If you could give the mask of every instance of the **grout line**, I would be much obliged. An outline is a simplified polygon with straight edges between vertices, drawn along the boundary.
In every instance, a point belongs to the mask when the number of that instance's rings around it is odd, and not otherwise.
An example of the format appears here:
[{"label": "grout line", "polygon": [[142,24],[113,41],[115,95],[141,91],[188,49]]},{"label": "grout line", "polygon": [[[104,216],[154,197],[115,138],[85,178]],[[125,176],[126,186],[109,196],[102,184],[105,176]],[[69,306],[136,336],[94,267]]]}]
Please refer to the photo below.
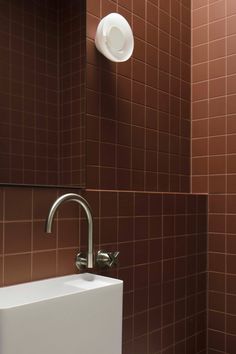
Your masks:
[{"label": "grout line", "polygon": [[[161,284],[163,284],[163,264],[164,244],[163,240],[164,230],[164,220],[163,216],[164,210],[164,199],[162,196],[161,205],[162,203],[161,208],[162,217],[161,228],[161,263],[160,261],[161,267]],[[162,332],[163,324],[163,288],[161,288],[161,294],[160,303],[161,311],[160,309],[161,315],[161,351],[163,348],[163,330]]]},{"label": "grout line", "polygon": [[34,248],[33,249],[34,244],[33,246],[34,238],[33,239],[34,231],[34,226],[33,228],[34,224],[33,222],[34,218],[34,189],[32,189],[31,192],[31,251],[30,249],[31,256],[30,254],[31,260],[31,282],[33,278],[33,254]]},{"label": "grout line", "polygon": [[2,269],[2,278],[3,286],[5,283],[5,227],[6,209],[6,192],[7,191],[3,190],[3,199],[2,203],[3,211],[3,228],[2,226],[3,232],[3,239],[2,248],[3,246],[2,255],[2,260],[3,264]]},{"label": "grout line", "polygon": [[[225,153],[225,187],[225,237],[225,245],[224,243],[225,251],[224,249],[225,255],[225,273],[226,271],[225,278],[225,297],[224,301],[225,301],[224,307],[225,313],[224,317],[225,321],[224,325],[225,327],[225,338],[224,336],[225,353],[227,350],[227,318],[226,314],[227,308],[227,294],[226,296],[227,288],[227,236],[228,238],[227,231],[227,199],[227,193],[228,185],[227,187],[228,160],[228,149],[227,145],[228,137],[229,136],[228,131],[227,118],[226,119],[226,126]],[[225,106],[226,117],[229,117],[228,116],[228,106],[227,102],[228,96],[228,82],[229,78],[228,73],[228,60],[227,62],[228,54],[228,43],[227,39],[225,41],[225,57],[226,55],[225,66],[226,84],[225,91],[226,99],[225,103],[226,107]],[[227,24],[228,22],[226,17],[225,22],[225,30],[226,38],[227,38]],[[228,8],[227,5],[227,1],[225,1],[225,14],[227,17],[227,12]]]},{"label": "grout line", "polygon": [[[209,36],[209,11],[210,13],[209,6],[209,0],[208,0],[207,13],[208,24],[207,25],[207,40],[208,38],[207,45],[208,56],[207,69],[207,79],[208,83],[207,90],[207,101],[208,106],[207,119],[207,151],[208,155],[207,160],[207,191],[209,194],[209,145],[210,141],[209,134],[210,129],[209,110],[209,105],[210,87],[209,83],[210,63],[209,61],[210,57]],[[209,323],[209,302],[208,297],[209,275],[209,252],[208,254],[209,248],[209,235],[207,238],[207,256],[206,267],[207,265],[206,274],[206,282],[207,280],[206,287],[206,347],[207,353],[209,350],[209,339],[208,335]],[[209,196],[207,199],[207,212],[209,213]],[[209,224],[209,215],[207,217],[207,233],[209,230],[208,228]]]},{"label": "grout line", "polygon": [[[168,97],[168,125],[170,128],[171,124],[171,95],[172,97],[171,90],[171,78],[172,77],[168,76],[168,80],[169,92]],[[169,138],[168,141],[168,189],[170,192],[171,188],[171,178],[170,174],[171,166],[171,158],[170,160],[171,153],[170,155],[171,147],[171,142]],[[182,67],[180,63],[180,78],[179,82],[180,88],[179,86],[180,94],[180,98],[182,98],[182,87],[181,83],[182,75]],[[182,20],[181,4],[180,6],[180,21],[179,25],[180,39],[182,36],[181,26],[180,24]],[[168,58],[168,70],[170,73],[171,69],[171,55],[169,55]],[[171,53],[171,44],[170,37],[168,37],[169,52]],[[171,29],[172,29],[171,25],[171,21],[170,20],[169,27],[169,33],[171,33]],[[178,187],[181,192],[181,181],[179,178],[179,185]],[[179,120],[179,131],[181,131],[181,120]],[[182,53],[180,50],[180,61],[182,58]],[[160,21],[161,14],[159,10],[159,23]],[[181,108],[181,104],[180,107],[180,118],[182,113]],[[170,10],[170,14],[171,12],[171,3],[169,1]],[[159,36],[159,42],[160,40],[160,34]],[[179,135],[179,139],[180,141],[180,137]],[[179,148],[180,150],[180,145]]]},{"label": "grout line", "polygon": [[191,92],[190,95],[191,99],[190,106],[190,143],[191,141],[190,146],[190,193],[194,192],[193,191],[193,151],[192,147],[193,139],[193,120],[192,118],[193,114],[193,110],[192,106],[193,102],[193,69],[192,65],[193,59],[193,45],[192,47],[193,39],[193,29],[192,31],[193,25],[193,1],[195,0],[191,0],[191,57],[190,62],[191,62],[190,81],[190,88]]}]

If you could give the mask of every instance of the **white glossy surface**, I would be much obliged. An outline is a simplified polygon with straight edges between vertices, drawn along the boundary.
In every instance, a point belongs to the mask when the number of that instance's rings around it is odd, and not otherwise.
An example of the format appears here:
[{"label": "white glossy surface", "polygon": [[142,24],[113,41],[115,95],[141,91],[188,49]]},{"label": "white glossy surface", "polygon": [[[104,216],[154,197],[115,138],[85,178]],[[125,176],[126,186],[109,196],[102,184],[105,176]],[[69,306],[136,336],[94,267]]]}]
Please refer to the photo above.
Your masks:
[{"label": "white glossy surface", "polygon": [[123,282],[119,280],[85,273],[85,274],[67,276],[2,288],[0,288],[0,354],[94,354],[121,354],[122,305]]},{"label": "white glossy surface", "polygon": [[131,27],[125,18],[121,15],[117,13],[111,13],[103,18],[100,22],[97,29],[95,39],[95,44],[97,48],[105,57],[114,62],[123,62],[128,60],[131,56],[133,52],[134,46],[134,39]]}]

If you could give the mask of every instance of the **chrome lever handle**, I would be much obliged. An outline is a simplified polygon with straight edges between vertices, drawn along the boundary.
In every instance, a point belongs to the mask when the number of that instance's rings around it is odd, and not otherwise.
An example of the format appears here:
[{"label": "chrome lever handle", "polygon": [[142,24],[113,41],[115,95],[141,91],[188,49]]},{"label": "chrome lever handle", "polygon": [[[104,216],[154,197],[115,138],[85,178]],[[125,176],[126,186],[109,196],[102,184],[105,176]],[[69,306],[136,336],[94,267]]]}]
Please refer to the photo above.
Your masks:
[{"label": "chrome lever handle", "polygon": [[98,266],[98,267],[103,268],[111,268],[117,265],[118,263],[118,257],[119,253],[118,251],[114,252],[108,252],[100,250],[101,251],[98,251],[96,258],[96,262]]},{"label": "chrome lever handle", "polygon": [[87,268],[88,263],[87,258],[87,254],[81,252],[77,254],[76,259],[76,267],[79,269],[83,269]]}]

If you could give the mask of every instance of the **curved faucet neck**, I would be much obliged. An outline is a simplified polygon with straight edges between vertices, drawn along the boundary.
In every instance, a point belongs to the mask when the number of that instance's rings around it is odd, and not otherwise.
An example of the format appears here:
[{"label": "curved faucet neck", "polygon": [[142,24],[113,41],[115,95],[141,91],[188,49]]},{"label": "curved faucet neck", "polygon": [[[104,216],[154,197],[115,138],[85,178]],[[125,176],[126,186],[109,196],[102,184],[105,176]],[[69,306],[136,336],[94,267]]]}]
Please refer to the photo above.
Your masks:
[{"label": "curved faucet neck", "polygon": [[45,224],[46,233],[51,233],[52,231],[52,225],[54,218],[55,214],[60,206],[61,205],[66,202],[73,201],[81,205],[83,208],[86,214],[88,222],[88,245],[87,266],[89,268],[93,268],[93,222],[91,208],[88,202],[84,198],[77,194],[73,193],[70,193],[63,195],[56,200],[50,208],[48,216],[46,220],[46,226]]}]

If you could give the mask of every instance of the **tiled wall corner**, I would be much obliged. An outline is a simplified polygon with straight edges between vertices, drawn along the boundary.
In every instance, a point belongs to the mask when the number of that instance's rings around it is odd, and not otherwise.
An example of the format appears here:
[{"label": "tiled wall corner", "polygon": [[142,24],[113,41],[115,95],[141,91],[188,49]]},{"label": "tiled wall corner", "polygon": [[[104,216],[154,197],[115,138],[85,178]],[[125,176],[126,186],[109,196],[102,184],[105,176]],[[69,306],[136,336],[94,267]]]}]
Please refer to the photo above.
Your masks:
[{"label": "tiled wall corner", "polygon": [[235,167],[236,147],[236,123],[235,118],[236,108],[235,104],[236,90],[235,79],[236,69],[235,65],[236,51],[236,10],[235,1],[231,0],[212,1],[204,0],[202,1],[193,1],[192,17],[193,21],[192,32],[192,162],[192,192],[209,192],[209,209],[208,278],[208,346],[209,354],[222,353],[234,353],[236,346],[236,327],[235,312],[232,305],[236,298],[236,293],[234,284],[236,279],[235,217],[236,213],[235,204],[235,185],[236,171]]}]

